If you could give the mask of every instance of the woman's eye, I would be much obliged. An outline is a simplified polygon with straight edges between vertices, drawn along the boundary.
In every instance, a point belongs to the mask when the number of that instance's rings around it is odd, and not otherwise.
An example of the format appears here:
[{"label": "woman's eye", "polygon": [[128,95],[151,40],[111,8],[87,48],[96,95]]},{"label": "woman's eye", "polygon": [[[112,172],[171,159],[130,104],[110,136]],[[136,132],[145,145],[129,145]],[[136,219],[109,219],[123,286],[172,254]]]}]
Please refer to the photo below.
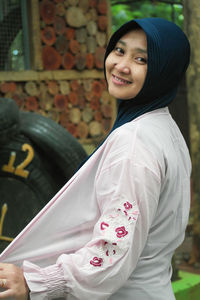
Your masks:
[{"label": "woman's eye", "polygon": [[123,49],[119,47],[115,47],[115,49],[114,49],[117,54],[124,54],[124,50]]},{"label": "woman's eye", "polygon": [[147,63],[147,59],[143,57],[137,57],[136,60],[140,63],[146,64]]}]

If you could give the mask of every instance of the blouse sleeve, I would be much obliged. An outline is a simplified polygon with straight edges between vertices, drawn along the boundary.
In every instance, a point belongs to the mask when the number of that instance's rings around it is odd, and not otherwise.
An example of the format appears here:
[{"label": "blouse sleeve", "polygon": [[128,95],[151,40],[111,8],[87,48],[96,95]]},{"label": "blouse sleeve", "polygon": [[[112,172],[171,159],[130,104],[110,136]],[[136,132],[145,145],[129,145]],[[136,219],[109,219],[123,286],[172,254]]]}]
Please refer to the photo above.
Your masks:
[{"label": "blouse sleeve", "polygon": [[100,217],[94,228],[92,239],[85,246],[74,253],[70,254],[62,254],[58,259],[55,265],[52,265],[45,268],[41,268],[27,261],[24,262],[24,274],[31,292],[30,297],[35,300],[65,298],[66,299],[68,294],[77,299],[85,300],[92,299],[98,300],[107,299],[118,289],[123,285],[134,270],[140,255],[147,239],[147,235],[157,208],[160,191],[160,179],[158,173],[148,168],[145,164],[136,165],[128,159],[122,161],[116,162],[100,172],[96,180],[96,184],[95,188],[97,201],[101,212]]}]

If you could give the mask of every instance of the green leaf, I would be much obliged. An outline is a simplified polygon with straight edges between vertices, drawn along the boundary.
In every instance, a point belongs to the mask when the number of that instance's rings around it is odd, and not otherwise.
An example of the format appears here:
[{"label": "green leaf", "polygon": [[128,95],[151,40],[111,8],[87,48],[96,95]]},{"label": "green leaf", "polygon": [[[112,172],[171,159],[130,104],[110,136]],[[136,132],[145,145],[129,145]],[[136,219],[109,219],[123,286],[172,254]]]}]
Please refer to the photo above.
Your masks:
[{"label": "green leaf", "polygon": [[111,1],[112,25],[113,23],[112,30],[114,31],[118,28],[124,23],[132,19],[138,18],[153,17],[161,17],[174,22],[179,26],[182,27],[184,18],[183,15],[183,7],[180,0],[175,3],[180,2],[180,4],[173,4],[173,5],[165,3],[161,3],[161,1],[150,0],[132,1],[128,4],[121,4],[124,2],[129,2],[125,0],[119,0],[119,4],[114,5],[117,1]]}]

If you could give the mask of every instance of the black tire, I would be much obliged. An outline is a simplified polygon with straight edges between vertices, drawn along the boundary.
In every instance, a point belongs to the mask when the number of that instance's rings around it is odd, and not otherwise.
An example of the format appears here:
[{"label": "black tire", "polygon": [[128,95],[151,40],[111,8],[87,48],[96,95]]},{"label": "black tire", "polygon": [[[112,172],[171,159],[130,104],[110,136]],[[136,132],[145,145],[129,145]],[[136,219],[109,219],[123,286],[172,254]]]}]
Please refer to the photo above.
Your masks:
[{"label": "black tire", "polygon": [[[31,220],[44,206],[66,182],[74,173],[80,164],[87,156],[87,155],[80,143],[65,129],[53,121],[35,113],[27,112],[20,112],[15,102],[10,99],[0,99],[0,196],[0,212],[5,202],[8,208],[4,223],[2,236],[14,238]],[[32,158],[25,165],[24,171],[29,173],[24,177],[16,171],[22,163],[23,164],[32,150]],[[0,239],[0,253],[10,242]]]},{"label": "black tire", "polygon": [[0,98],[0,140],[1,144],[4,143],[10,139],[14,136],[19,132],[19,111],[18,107],[15,102],[11,99],[4,98]]},{"label": "black tire", "polygon": [[79,142],[65,129],[61,126],[50,119],[42,116],[38,114],[30,112],[20,112],[20,129],[22,133],[26,136],[31,139],[31,141],[47,155],[49,159],[53,160],[63,173],[67,181],[71,177],[80,165],[82,161],[86,159],[87,155],[85,151]]},{"label": "black tire", "polygon": [[[19,135],[9,142],[0,146],[0,211],[4,203],[6,203],[8,210],[3,225],[3,235],[5,236],[14,238],[31,220],[55,194],[61,186],[60,181],[53,177],[53,170],[47,169],[47,163],[37,152],[30,140],[24,136]],[[23,144],[33,150],[33,155],[29,163],[23,168],[22,172],[25,171],[25,175],[16,172],[17,168],[27,159],[28,155],[27,151],[23,151]],[[0,240],[0,251],[2,251],[10,242]],[[13,162],[11,157],[14,157]]]}]

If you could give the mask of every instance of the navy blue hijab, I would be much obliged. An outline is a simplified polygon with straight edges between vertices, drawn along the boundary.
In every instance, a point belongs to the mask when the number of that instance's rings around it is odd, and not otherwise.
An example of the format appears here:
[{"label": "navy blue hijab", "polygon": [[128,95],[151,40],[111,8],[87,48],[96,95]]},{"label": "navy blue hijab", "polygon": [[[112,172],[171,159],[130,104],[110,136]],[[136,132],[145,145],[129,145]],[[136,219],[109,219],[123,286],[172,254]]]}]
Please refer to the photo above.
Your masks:
[{"label": "navy blue hijab", "polygon": [[[180,28],[176,24],[161,18],[145,18],[132,20],[121,26],[111,37],[106,50],[104,61],[104,74],[106,74],[105,69],[105,63],[106,59],[115,46],[119,39],[129,31],[140,28],[145,32],[147,39],[147,51],[148,55],[147,72],[144,84],[140,92],[132,99],[125,100],[121,99],[117,99],[118,108],[115,122],[109,134],[115,129],[147,112],[160,108],[168,106],[174,98],[176,94],[178,86],[186,71],[189,64],[190,54],[190,47],[188,39]],[[96,149],[88,158],[97,150]]]},{"label": "navy blue hijab", "polygon": [[135,98],[126,100],[118,99],[118,108],[116,120],[111,131],[145,113],[163,107],[168,106],[174,98],[176,94],[178,85],[183,77],[189,64],[190,54],[190,47],[188,39],[180,28],[176,24],[161,18],[145,18],[130,21],[121,26],[112,36],[108,44],[105,55],[104,64],[104,74],[105,72],[105,62],[107,57],[114,48],[119,39],[128,32],[137,28],[141,28],[145,32],[147,39],[148,65],[146,78],[143,87]]}]

